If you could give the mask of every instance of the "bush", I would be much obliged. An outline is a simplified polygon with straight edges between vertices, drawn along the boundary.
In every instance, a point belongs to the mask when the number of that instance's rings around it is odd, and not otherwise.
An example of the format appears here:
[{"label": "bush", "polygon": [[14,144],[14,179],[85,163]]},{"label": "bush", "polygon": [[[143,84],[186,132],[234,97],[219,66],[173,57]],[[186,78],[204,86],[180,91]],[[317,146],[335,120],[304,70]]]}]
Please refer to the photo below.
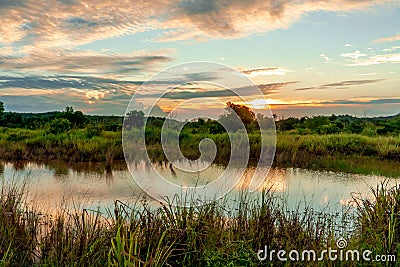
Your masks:
[{"label": "bush", "polygon": [[91,138],[95,136],[100,136],[103,130],[103,129],[102,125],[90,125],[86,126],[86,136],[87,138]]},{"label": "bush", "polygon": [[71,125],[70,121],[64,118],[60,118],[52,120],[49,126],[50,127],[48,132],[52,134],[58,134],[69,131],[71,129]]}]

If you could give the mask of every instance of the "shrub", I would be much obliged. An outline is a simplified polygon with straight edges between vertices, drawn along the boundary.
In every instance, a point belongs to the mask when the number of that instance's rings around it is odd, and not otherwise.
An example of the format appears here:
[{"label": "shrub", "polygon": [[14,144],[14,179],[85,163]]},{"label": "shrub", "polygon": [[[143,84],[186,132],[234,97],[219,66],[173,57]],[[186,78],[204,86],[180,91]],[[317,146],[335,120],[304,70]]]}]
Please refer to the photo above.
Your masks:
[{"label": "shrub", "polygon": [[48,132],[52,134],[58,134],[66,132],[70,130],[71,129],[71,125],[70,121],[64,118],[59,118],[51,121],[50,123]]}]

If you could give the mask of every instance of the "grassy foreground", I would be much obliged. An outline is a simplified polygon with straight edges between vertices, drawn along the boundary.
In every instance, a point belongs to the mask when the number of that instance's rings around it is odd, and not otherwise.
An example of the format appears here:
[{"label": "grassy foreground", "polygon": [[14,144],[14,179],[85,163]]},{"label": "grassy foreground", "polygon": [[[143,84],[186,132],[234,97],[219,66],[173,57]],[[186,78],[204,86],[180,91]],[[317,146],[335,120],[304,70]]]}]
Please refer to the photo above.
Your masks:
[{"label": "grassy foreground", "polygon": [[[235,207],[228,208],[222,201],[198,207],[181,208],[170,205],[164,205],[158,208],[150,208],[145,201],[137,205],[129,206],[116,201],[114,207],[106,214],[89,210],[78,210],[71,212],[60,208],[58,214],[48,215],[25,205],[26,187],[11,185],[3,185],[0,200],[0,266],[195,266],[258,266],[262,265],[315,266],[361,266],[367,263],[352,261],[317,261],[279,262],[275,256],[272,261],[260,261],[257,257],[257,252],[267,246],[269,250],[314,250],[318,252],[329,247],[335,249],[336,236],[343,236],[348,242],[346,249],[371,250],[374,255],[397,255],[400,251],[400,187],[388,188],[383,184],[373,191],[375,197],[372,201],[365,199],[354,199],[358,211],[355,219],[356,226],[352,231],[348,231],[348,219],[308,210],[289,211],[268,192],[261,192],[258,201],[250,201],[244,196],[238,200]],[[173,200],[172,203],[179,203],[179,200]]]},{"label": "grassy foreground", "polygon": [[[357,134],[347,134],[343,133],[322,135],[312,134],[303,135],[278,132],[274,165],[278,167],[296,167],[337,171],[365,174],[377,174],[394,177],[400,177],[400,136],[368,136]],[[69,162],[106,162],[106,165],[111,165],[114,160],[124,160],[122,148],[121,131],[109,131],[103,130],[95,132],[88,129],[73,129],[67,132],[59,133],[49,133],[45,130],[34,130],[14,128],[0,128],[0,158],[8,160],[25,160],[44,161],[59,160]],[[218,149],[216,163],[224,164],[230,153],[230,142],[227,134],[207,134],[196,133],[182,135],[180,142],[181,149],[184,155],[190,158],[195,158],[199,156],[198,144],[204,138],[208,137],[214,140]],[[165,160],[160,143],[160,132],[150,132],[146,137],[147,149],[150,156],[156,161],[161,161]],[[258,158],[261,144],[260,135],[256,133],[250,133],[249,137],[251,148],[250,155],[253,160]]]}]

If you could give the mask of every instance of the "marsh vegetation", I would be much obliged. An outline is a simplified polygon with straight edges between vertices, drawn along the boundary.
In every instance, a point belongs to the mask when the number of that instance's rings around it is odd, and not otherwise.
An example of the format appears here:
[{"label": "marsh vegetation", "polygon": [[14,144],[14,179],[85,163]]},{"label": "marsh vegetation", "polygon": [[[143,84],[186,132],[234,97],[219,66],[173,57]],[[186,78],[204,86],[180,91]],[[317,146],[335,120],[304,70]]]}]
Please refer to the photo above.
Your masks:
[{"label": "marsh vegetation", "polygon": [[[228,206],[224,199],[202,206],[180,207],[175,205],[191,199],[177,198],[157,207],[152,206],[145,200],[133,204],[117,201],[108,211],[87,209],[66,210],[61,207],[56,213],[47,213],[28,204],[27,197],[30,188],[22,184],[8,183],[3,180],[0,202],[0,258],[2,266],[88,266],[257,266],[270,263],[257,260],[257,251],[267,246],[271,249],[321,250],[330,247],[334,248],[337,238],[341,236],[347,239],[349,249],[369,249],[375,254],[391,254],[398,255],[400,247],[398,229],[400,221],[400,186],[391,187],[384,183],[372,188],[373,198],[352,197],[356,212],[350,219],[346,213],[334,215],[309,208],[293,208],[278,200],[268,187],[255,198],[250,198],[244,193]],[[348,116],[320,116],[311,118],[291,119],[263,118],[267,124],[275,121],[277,130],[275,166],[308,168],[368,174],[372,173],[395,177],[400,177],[400,137],[399,116],[370,119],[361,119]],[[20,114],[0,111],[0,158],[18,162],[22,160],[80,162],[104,162],[107,169],[116,161],[124,159],[122,148],[122,117],[110,116],[88,116],[67,106],[66,111],[41,114]],[[199,156],[198,144],[203,138],[213,139],[219,151],[214,163],[224,164],[231,150],[229,135],[216,120],[199,119],[186,124],[179,136],[181,150],[186,157],[194,159]],[[163,162],[165,158],[161,145],[161,129],[165,118],[147,118],[145,138],[149,155],[154,161]],[[247,116],[246,129],[250,143],[250,162],[259,158],[262,133],[253,122],[256,115]],[[129,130],[135,135],[143,125],[143,114],[136,112],[130,114],[134,119]],[[334,262],[322,261],[321,265],[358,266],[358,262]],[[316,262],[302,263],[313,267]]]},{"label": "marsh vegetation", "polygon": [[[95,210],[60,210],[55,214],[47,214],[26,205],[26,187],[22,184],[2,184],[0,203],[0,257],[2,266],[46,266],[51,265],[74,266],[198,266],[258,266],[264,264],[282,264],[276,259],[272,262],[261,262],[257,257],[257,252],[267,246],[272,250],[311,250],[320,251],[329,247],[335,248],[335,242],[340,237],[344,237],[348,242],[347,249],[370,250],[376,255],[398,255],[400,245],[398,231],[400,219],[399,207],[400,187],[389,188],[383,183],[376,188],[372,188],[374,199],[353,198],[357,213],[351,219],[344,214],[332,215],[310,209],[303,209],[292,210],[277,200],[269,190],[261,191],[257,200],[248,199],[245,193],[241,194],[233,208],[227,208],[223,199],[203,206],[184,207],[174,206],[190,199],[179,198],[171,199],[169,203],[154,207],[149,206],[146,200],[132,204],[115,201],[114,206],[106,212]],[[327,258],[319,263],[340,266],[357,266],[360,262],[339,261],[331,262]],[[314,267],[315,261],[301,263]],[[355,227],[349,227],[349,220],[355,221]]]}]

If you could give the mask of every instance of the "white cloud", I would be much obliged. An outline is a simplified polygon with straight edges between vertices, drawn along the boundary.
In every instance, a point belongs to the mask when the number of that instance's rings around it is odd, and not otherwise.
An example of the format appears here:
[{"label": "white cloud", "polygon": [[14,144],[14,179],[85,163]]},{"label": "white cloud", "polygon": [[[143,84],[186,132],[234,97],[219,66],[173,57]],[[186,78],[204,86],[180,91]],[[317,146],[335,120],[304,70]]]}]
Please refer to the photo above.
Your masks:
[{"label": "white cloud", "polygon": [[320,57],[324,59],[326,63],[329,63],[333,61],[332,59],[325,54],[320,54]]},{"label": "white cloud", "polygon": [[378,74],[376,73],[366,73],[362,74],[359,74],[359,76],[370,76]]},{"label": "white cloud", "polygon": [[364,57],[368,55],[364,54],[357,50],[358,51],[356,51],[352,53],[342,53],[341,56],[345,58],[358,59],[361,57]]},{"label": "white cloud", "polygon": [[396,53],[398,54],[390,54],[378,55],[370,56],[369,58],[362,60],[356,60],[352,63],[347,65],[350,66],[366,66],[382,64],[387,63],[400,63],[400,53]]},{"label": "white cloud", "polygon": [[263,76],[276,75],[280,76],[285,75],[288,73],[292,72],[294,71],[284,68],[256,68],[258,69],[244,70],[241,72],[247,75],[247,76],[252,77]]},{"label": "white cloud", "polygon": [[400,49],[400,46],[394,46],[390,48],[383,49],[382,52],[389,52],[394,51],[398,49]]}]

